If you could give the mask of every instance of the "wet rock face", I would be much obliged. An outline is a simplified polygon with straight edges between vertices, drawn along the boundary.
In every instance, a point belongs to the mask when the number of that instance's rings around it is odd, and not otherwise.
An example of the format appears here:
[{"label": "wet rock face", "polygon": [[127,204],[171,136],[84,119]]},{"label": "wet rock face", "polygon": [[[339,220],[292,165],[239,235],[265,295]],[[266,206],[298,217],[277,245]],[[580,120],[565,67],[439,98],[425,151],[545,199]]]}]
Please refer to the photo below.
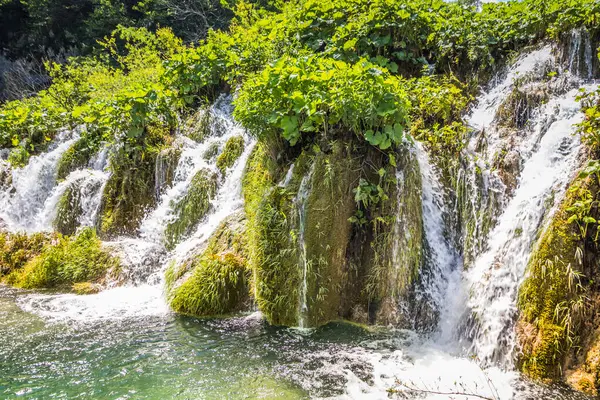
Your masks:
[{"label": "wet rock face", "polygon": [[180,144],[175,144],[174,146],[161,150],[156,157],[155,172],[155,183],[156,197],[158,198],[166,189],[170,187],[173,181],[178,162],[181,155],[181,148]]},{"label": "wet rock face", "polygon": [[495,163],[495,168],[497,168],[497,172],[500,179],[505,186],[507,195],[511,195],[517,186],[519,174],[520,174],[522,166],[522,159],[521,155],[517,149],[511,148],[513,149],[504,149],[499,153]]},{"label": "wet rock face", "polygon": [[565,69],[575,75],[585,79],[600,78],[600,62],[597,56],[597,49],[600,45],[600,33],[592,33],[584,27],[574,30],[568,33],[564,33],[559,39],[558,48],[559,58]]},{"label": "wet rock face", "polygon": [[10,164],[4,161],[0,160],[0,189],[4,189],[8,187],[12,184],[12,174]]},{"label": "wet rock face", "polygon": [[160,266],[164,263],[167,253],[166,249],[161,245],[131,238],[110,242],[104,242],[102,247],[118,258],[120,262],[121,268],[117,281],[112,283],[118,284],[125,282],[135,284],[149,283],[155,278],[157,284],[160,280],[159,272]]},{"label": "wet rock face", "polygon": [[252,298],[250,288],[251,273],[247,263],[246,220],[245,214],[241,211],[230,215],[215,231],[206,244],[197,249],[189,258],[181,262],[175,262],[170,265],[166,273],[166,294],[169,305],[177,312],[201,317],[222,315],[238,311],[247,311],[252,309]]}]

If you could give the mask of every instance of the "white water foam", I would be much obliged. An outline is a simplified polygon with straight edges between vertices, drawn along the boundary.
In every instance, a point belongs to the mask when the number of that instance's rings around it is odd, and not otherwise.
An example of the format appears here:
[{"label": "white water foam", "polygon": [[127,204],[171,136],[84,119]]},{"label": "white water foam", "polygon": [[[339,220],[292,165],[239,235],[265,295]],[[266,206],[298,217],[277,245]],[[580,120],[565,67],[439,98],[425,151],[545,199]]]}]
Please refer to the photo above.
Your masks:
[{"label": "white water foam", "polygon": [[12,168],[12,184],[0,192],[0,220],[4,221],[9,231],[35,231],[43,218],[44,204],[56,184],[56,171],[57,165],[63,153],[77,140],[78,136],[77,132],[63,131],[53,141],[48,152],[31,157],[25,168]]},{"label": "white water foam", "polygon": [[[580,140],[573,125],[581,121],[583,116],[575,99],[579,91],[573,90],[563,96],[553,99],[545,105],[536,122],[536,131],[539,142],[524,165],[518,186],[513,197],[500,217],[498,224],[489,235],[489,249],[477,259],[474,266],[465,276],[471,294],[467,304],[476,316],[473,349],[483,360],[497,362],[510,366],[512,353],[515,342],[512,323],[517,313],[516,300],[518,288],[524,276],[532,245],[546,211],[546,201],[553,196],[560,199],[579,164],[577,159],[580,147]],[[554,121],[546,130],[549,121]]]}]

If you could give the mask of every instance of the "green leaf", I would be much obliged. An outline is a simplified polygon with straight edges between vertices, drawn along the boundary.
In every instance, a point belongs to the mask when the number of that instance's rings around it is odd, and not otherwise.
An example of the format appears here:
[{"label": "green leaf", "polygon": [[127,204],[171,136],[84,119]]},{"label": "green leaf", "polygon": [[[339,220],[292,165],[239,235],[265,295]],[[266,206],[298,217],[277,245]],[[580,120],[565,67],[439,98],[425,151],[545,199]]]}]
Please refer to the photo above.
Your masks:
[{"label": "green leaf", "polygon": [[389,156],[389,162],[391,166],[396,167],[397,167],[396,158],[395,160],[395,155],[390,153]]},{"label": "green leaf", "polygon": [[354,49],[357,42],[357,38],[353,38],[345,42],[343,46],[343,50],[346,51],[353,49]]},{"label": "green leaf", "polygon": [[385,150],[391,147],[391,141],[389,138],[385,138],[381,143],[379,146],[379,147],[381,150]]}]

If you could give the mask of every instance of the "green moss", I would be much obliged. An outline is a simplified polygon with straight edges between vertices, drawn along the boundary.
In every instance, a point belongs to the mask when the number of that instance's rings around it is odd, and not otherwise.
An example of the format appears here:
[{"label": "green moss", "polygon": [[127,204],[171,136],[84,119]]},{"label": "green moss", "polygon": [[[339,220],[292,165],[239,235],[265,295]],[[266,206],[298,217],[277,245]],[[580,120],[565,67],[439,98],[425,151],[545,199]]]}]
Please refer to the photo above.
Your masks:
[{"label": "green moss", "polygon": [[30,260],[40,254],[45,247],[58,238],[59,235],[47,233],[37,233],[29,235],[25,233],[18,233],[0,232],[0,279],[14,272],[19,270]]},{"label": "green moss", "polygon": [[543,90],[536,90],[528,87],[522,88],[518,84],[500,106],[496,115],[499,123],[505,126],[520,129],[524,128],[532,116],[535,109],[548,100],[548,94]]},{"label": "green moss", "polygon": [[159,195],[166,188],[170,187],[173,181],[180,156],[181,156],[181,148],[177,147],[170,147],[160,151],[156,158],[155,171],[155,180],[156,194]]},{"label": "green moss", "polygon": [[74,186],[71,185],[66,188],[57,205],[57,214],[53,222],[54,229],[64,235],[70,235],[75,233],[78,223],[78,217],[82,211],[79,194]]},{"label": "green moss", "polygon": [[208,109],[201,109],[190,116],[185,123],[184,130],[185,134],[191,139],[198,142],[202,142],[210,133],[211,114]]},{"label": "green moss", "polygon": [[206,161],[210,161],[214,159],[218,154],[219,150],[219,143],[215,142],[214,142],[207,148],[208,149],[204,152],[203,157]]},{"label": "green moss", "polygon": [[277,165],[275,159],[268,146],[260,141],[255,148],[248,162],[243,182],[246,215],[248,219],[248,231],[247,235],[250,265],[253,273],[254,292],[259,308],[271,324],[293,326],[297,324],[299,292],[301,277],[298,265],[298,246],[291,234],[293,227],[292,220],[293,216],[292,193],[276,186]]},{"label": "green moss", "polygon": [[[303,316],[305,325],[318,326],[338,318],[343,296],[342,290],[347,272],[346,251],[350,241],[352,226],[349,220],[356,210],[356,205],[352,191],[358,183],[360,167],[355,162],[348,149],[340,142],[335,142],[329,153],[319,152],[315,155],[309,194],[306,203],[304,230],[307,265],[307,309]],[[295,228],[300,230],[301,224],[297,223]],[[303,268],[301,264],[300,272],[303,276]]]},{"label": "green moss", "polygon": [[192,275],[180,286],[173,290],[170,304],[174,311],[181,313],[198,316],[212,316],[226,314],[240,309],[248,298],[247,282],[249,276],[245,261],[232,253],[203,257],[195,263]]},{"label": "green moss", "polygon": [[77,294],[82,295],[93,294],[98,293],[101,289],[99,285],[89,282],[77,282],[79,283],[74,283],[72,286],[72,291]]},{"label": "green moss", "polygon": [[172,204],[172,208],[175,215],[175,220],[166,226],[165,233],[167,248],[172,249],[184,236],[189,235],[198,222],[205,216],[210,209],[211,205],[210,201],[214,197],[217,187],[217,176],[208,169],[202,169],[196,173],[192,180],[188,191],[184,197],[174,204]]},{"label": "green moss", "polygon": [[64,180],[69,174],[71,172],[86,166],[89,162],[92,156],[98,151],[99,147],[98,143],[92,143],[85,137],[78,140],[68,149],[63,153],[58,163],[57,170],[57,180]]},{"label": "green moss", "polygon": [[155,169],[157,157],[161,150],[170,140],[169,131],[156,128],[148,128],[143,143],[135,147],[125,146],[120,148],[111,155],[110,164],[111,174],[104,188],[99,215],[99,235],[106,237],[114,237],[120,235],[133,234],[138,228],[141,221],[149,209],[156,204],[156,192]]},{"label": "green moss", "polygon": [[244,140],[242,136],[235,136],[228,139],[222,152],[217,158],[216,165],[223,175],[225,175],[227,169],[233,166],[234,164],[244,151]]},{"label": "green moss", "polygon": [[582,268],[581,259],[576,256],[580,244],[576,227],[568,221],[570,215],[568,210],[577,199],[576,193],[570,190],[550,223],[541,236],[528,264],[528,274],[519,291],[518,306],[521,313],[522,324],[530,324],[536,332],[520,339],[523,349],[520,363],[524,372],[535,379],[557,379],[561,377],[561,369],[576,332],[577,319],[576,302],[580,295],[578,286],[579,278],[578,271]]},{"label": "green moss", "polygon": [[385,251],[379,251],[383,257],[375,257],[374,267],[381,263],[386,272],[377,275],[380,289],[373,299],[379,300],[387,297],[393,299],[406,294],[411,285],[419,275],[423,256],[423,216],[421,194],[422,183],[419,165],[413,153],[409,149],[405,148],[399,151],[397,155],[398,164],[397,169],[400,173],[397,177],[396,185],[391,192],[393,222],[381,227],[381,231],[376,234],[376,241],[383,237]]},{"label": "green moss", "polygon": [[119,268],[119,261],[101,248],[101,243],[92,228],[85,228],[75,237],[58,236],[55,242],[46,245],[38,255],[27,262],[22,269],[13,272],[7,279],[8,283],[18,287],[27,288],[46,288],[70,286],[75,283],[97,281],[104,277],[108,272],[117,273]]},{"label": "green moss", "polygon": [[523,346],[524,353],[520,361],[522,371],[529,376],[535,379],[542,380],[555,379],[561,374],[562,358],[561,351],[564,350],[565,328],[561,326],[550,323],[538,322],[538,333],[533,343],[529,343]]},{"label": "green moss", "polygon": [[251,274],[247,266],[246,234],[244,213],[240,212],[230,216],[217,228],[209,240],[207,246],[200,255],[180,264],[172,263],[167,269],[165,279],[166,291],[170,306],[177,312],[198,316],[214,316],[234,312],[246,307],[249,300],[249,283]]}]

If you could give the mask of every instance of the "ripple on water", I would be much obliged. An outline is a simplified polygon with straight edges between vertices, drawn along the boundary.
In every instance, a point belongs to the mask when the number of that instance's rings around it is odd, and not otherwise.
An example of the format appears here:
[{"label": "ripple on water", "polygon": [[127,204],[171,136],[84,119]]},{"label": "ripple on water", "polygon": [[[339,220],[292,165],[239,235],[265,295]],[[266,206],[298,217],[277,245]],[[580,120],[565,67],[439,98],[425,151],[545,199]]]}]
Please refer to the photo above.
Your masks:
[{"label": "ripple on water", "polygon": [[[165,398],[298,399],[309,398],[388,399],[387,389],[395,386],[397,379],[420,388],[452,389],[456,380],[470,390],[486,395],[492,390],[486,382],[486,373],[503,399],[515,398],[575,398],[572,394],[548,389],[537,388],[520,379],[516,373],[506,373],[493,368],[482,371],[474,360],[455,357],[432,345],[412,331],[366,330],[354,325],[338,323],[311,330],[284,329],[270,326],[263,321],[259,313],[222,320],[202,320],[174,315],[158,306],[144,287],[137,291],[130,288],[128,296],[115,290],[109,295],[82,296],[73,301],[70,296],[0,291],[0,397],[21,396],[28,398],[121,398],[161,399]],[[133,297],[138,305],[144,295],[149,300],[134,313],[125,313],[113,303]],[[415,393],[407,393],[408,398],[417,398]],[[98,310],[93,315],[87,308]]]}]

